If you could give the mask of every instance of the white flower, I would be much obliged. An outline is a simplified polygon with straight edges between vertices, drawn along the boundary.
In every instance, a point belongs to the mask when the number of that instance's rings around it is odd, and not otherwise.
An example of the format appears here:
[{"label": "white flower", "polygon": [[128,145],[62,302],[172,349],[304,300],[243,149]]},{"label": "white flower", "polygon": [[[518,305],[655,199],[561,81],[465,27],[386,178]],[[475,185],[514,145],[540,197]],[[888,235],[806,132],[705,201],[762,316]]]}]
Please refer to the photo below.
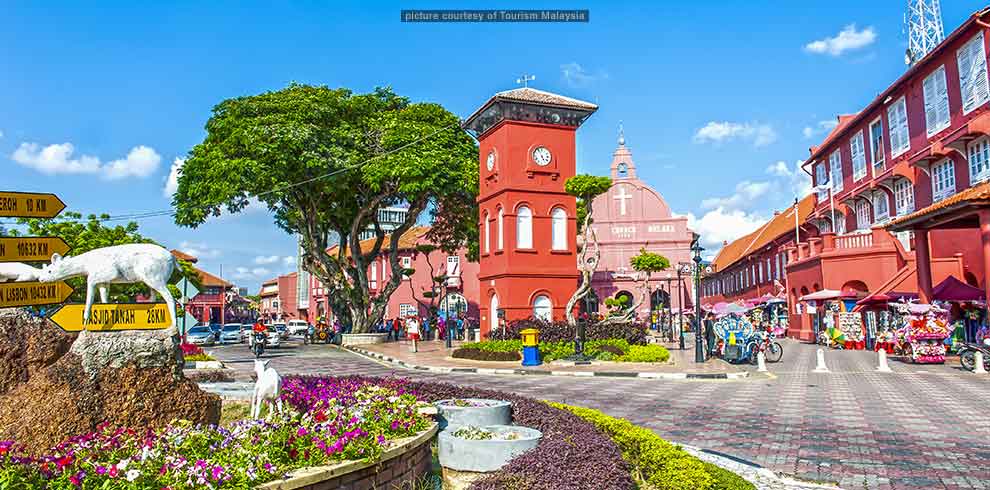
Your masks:
[{"label": "white flower", "polygon": [[127,481],[132,482],[137,479],[140,475],[140,471],[136,469],[131,469],[133,470],[128,470],[125,475],[125,477]]},{"label": "white flower", "polygon": [[126,470],[127,466],[131,463],[129,458],[122,460],[116,465],[117,469],[121,471]]}]

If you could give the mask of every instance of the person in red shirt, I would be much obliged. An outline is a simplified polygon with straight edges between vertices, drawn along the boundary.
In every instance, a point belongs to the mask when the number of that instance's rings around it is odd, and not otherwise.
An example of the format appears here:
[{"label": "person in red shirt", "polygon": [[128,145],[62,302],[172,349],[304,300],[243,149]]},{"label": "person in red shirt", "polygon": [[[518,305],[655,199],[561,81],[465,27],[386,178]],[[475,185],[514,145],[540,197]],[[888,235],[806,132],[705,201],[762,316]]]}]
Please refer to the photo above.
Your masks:
[{"label": "person in red shirt", "polygon": [[253,346],[254,340],[255,340],[255,336],[259,333],[267,335],[267,327],[263,323],[259,318],[252,327],[252,334],[249,339],[249,345]]}]

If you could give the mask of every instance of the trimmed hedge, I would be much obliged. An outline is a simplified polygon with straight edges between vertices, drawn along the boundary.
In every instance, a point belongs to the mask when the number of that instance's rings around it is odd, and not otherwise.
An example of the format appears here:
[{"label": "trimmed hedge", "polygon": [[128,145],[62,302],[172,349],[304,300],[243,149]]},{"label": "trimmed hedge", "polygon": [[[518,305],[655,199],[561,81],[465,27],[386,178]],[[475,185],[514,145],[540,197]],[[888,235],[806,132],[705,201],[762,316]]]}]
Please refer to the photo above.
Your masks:
[{"label": "trimmed hedge", "polygon": [[[534,328],[538,329],[541,342],[573,342],[576,334],[576,329],[565,322],[549,322],[533,319],[509,321],[503,333],[502,329],[494,329],[488,333],[487,340],[516,340],[521,339],[520,330]],[[586,340],[622,339],[633,345],[647,345],[647,327],[642,324],[631,323],[627,324],[607,325],[599,322],[589,324],[586,328]]]},{"label": "trimmed hedge", "polygon": [[[585,347],[585,351],[588,356],[604,361],[635,362],[661,363],[669,360],[670,353],[666,348],[657,344],[639,345],[631,345],[624,339],[589,340]],[[485,355],[476,351],[484,351],[490,353],[519,353],[522,349],[522,340],[489,340],[480,342],[466,343],[460,347],[466,351],[459,354],[457,350],[452,356],[456,357],[479,360],[518,360],[522,357],[507,358]],[[568,357],[574,354],[574,343],[570,341],[545,342],[541,340],[539,347],[541,358],[544,362],[548,362]]]},{"label": "trimmed hedge", "polygon": [[476,348],[462,347],[452,351],[451,357],[471,360],[484,361],[520,361],[521,359],[519,352],[506,352],[494,351]]},{"label": "trimmed hedge", "polygon": [[608,416],[596,410],[548,402],[550,406],[570,412],[592,423],[600,430],[609,435],[619,447],[624,457],[647,485],[658,490],[756,490],[754,485],[736,474],[710,463],[704,462],[686,452],[676,445],[666,441],[648,429],[636,426],[625,420]]}]

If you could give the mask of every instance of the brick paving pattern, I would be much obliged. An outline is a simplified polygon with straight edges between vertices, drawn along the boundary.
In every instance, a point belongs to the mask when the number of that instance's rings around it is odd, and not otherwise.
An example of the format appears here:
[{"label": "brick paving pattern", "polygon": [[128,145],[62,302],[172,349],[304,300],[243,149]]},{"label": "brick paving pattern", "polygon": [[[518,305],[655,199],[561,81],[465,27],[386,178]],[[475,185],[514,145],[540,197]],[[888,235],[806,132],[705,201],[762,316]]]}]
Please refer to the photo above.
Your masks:
[{"label": "brick paving pattern", "polygon": [[[741,458],[804,480],[838,483],[844,489],[990,489],[990,425],[986,420],[990,399],[990,375],[981,376],[956,369],[957,365],[915,366],[891,359],[892,373],[875,373],[876,355],[862,351],[828,351],[826,360],[832,373],[811,373],[815,365],[815,347],[784,340],[784,361],[769,365],[773,377],[755,376],[742,380],[694,381],[429,373],[386,366],[331,347],[292,345],[271,351],[272,365],[282,373],[345,375],[395,375],[485,387],[595,408],[649,428],[672,441]],[[238,379],[248,379],[253,365],[246,345],[215,348],[215,354],[238,372]]]}]

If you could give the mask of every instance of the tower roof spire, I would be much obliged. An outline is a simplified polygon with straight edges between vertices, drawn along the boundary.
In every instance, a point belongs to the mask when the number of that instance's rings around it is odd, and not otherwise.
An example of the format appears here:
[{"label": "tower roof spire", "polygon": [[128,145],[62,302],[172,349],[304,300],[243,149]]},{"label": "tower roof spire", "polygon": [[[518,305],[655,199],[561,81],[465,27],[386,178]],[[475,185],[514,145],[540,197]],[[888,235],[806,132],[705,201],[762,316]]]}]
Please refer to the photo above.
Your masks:
[{"label": "tower roof spire", "polygon": [[618,130],[619,135],[618,138],[618,143],[621,147],[625,145],[625,142],[623,124],[621,120],[619,121]]}]

